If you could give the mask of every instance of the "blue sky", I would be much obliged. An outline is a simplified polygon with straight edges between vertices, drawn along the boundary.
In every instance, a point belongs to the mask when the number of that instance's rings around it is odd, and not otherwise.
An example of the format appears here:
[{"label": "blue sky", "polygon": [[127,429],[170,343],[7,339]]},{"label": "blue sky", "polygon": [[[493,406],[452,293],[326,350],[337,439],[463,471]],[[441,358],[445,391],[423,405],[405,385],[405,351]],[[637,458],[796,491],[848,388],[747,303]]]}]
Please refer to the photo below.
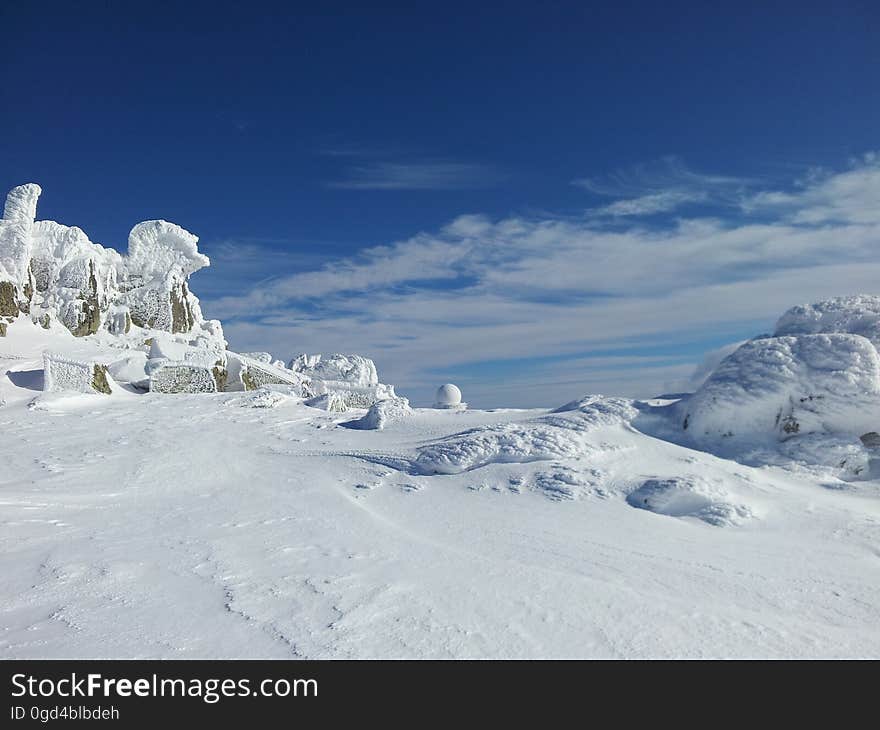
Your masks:
[{"label": "blue sky", "polygon": [[140,220],[165,217],[196,233],[213,266],[192,280],[207,316],[221,318],[233,349],[266,349],[285,359],[300,351],[354,351],[374,356],[382,376],[418,403],[427,403],[436,384],[455,379],[471,402],[480,406],[556,404],[589,391],[641,395],[683,386],[702,352],[771,328],[775,318],[791,304],[860,291],[877,292],[880,203],[880,10],[874,2],[740,3],[721,9],[702,3],[406,3],[381,6],[248,3],[47,3],[2,4],[0,184],[41,183],[40,217],[81,226],[95,241],[124,250],[129,229]]}]

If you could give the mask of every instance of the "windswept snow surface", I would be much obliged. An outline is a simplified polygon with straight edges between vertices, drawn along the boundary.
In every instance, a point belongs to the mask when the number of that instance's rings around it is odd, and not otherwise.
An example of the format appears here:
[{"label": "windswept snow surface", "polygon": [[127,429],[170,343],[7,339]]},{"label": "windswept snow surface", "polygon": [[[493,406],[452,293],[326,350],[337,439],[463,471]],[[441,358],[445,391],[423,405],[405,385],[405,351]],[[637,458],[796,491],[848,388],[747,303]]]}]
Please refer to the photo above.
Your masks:
[{"label": "windswept snow surface", "polygon": [[93,338],[73,338],[16,321],[0,348],[0,657],[880,657],[880,481],[844,481],[828,468],[751,467],[645,435],[641,425],[659,417],[645,404],[592,396],[552,412],[536,410],[458,411],[419,409],[379,431],[338,427],[365,411],[328,412],[309,407],[289,388],[276,386],[250,392],[170,395],[115,388],[112,394],[42,393],[43,350],[55,349],[83,363],[103,354]]}]

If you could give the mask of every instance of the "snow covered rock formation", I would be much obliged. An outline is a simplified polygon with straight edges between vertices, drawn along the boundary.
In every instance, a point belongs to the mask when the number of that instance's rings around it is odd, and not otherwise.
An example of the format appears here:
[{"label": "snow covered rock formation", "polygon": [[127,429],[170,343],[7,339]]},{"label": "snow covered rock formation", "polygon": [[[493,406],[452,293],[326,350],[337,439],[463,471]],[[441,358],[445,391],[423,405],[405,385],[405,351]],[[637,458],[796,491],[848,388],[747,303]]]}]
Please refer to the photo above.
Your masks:
[{"label": "snow covered rock formation", "polygon": [[219,321],[205,321],[196,298],[189,290],[188,281],[190,274],[210,264],[208,258],[197,251],[197,237],[175,224],[160,220],[146,221],[135,226],[129,236],[127,256],[92,242],[81,229],[49,221],[36,221],[37,201],[42,191],[38,185],[32,183],[16,187],[8,194],[0,229],[0,334],[4,334],[9,323],[23,315],[47,328],[57,321],[78,337],[106,331],[112,334],[126,334],[134,327],[202,337],[222,343],[222,330]]},{"label": "snow covered rock formation", "polygon": [[396,397],[393,386],[380,383],[375,365],[372,360],[359,355],[337,353],[328,355],[318,354],[300,354],[290,361],[289,370],[309,380],[315,396],[333,394],[332,398],[321,400],[321,408],[332,405],[332,409],[368,408],[380,401]]},{"label": "snow covered rock formation", "polygon": [[723,360],[694,394],[679,404],[681,426],[698,446],[718,452],[760,448],[791,441],[786,450],[804,445],[815,456],[816,445],[804,437],[821,435],[847,439],[858,449],[858,437],[880,430],[880,356],[876,347],[880,342],[880,297],[862,296],[839,298],[790,309],[779,320],[774,335],[748,341]]},{"label": "snow covered rock formation", "polygon": [[[191,275],[210,264],[208,257],[198,251],[198,237],[176,224],[161,220],[143,221],[131,229],[126,255],[92,242],[80,228],[35,219],[41,188],[32,182],[10,190],[0,224],[0,336],[6,336],[11,324],[25,320],[51,331],[46,338],[62,334],[95,341],[93,349],[86,345],[70,349],[100,353],[97,363],[84,363],[82,367],[100,366],[111,377],[135,390],[168,393],[207,393],[284,387],[296,398],[326,396],[324,406],[337,410],[370,407],[378,401],[395,397],[393,386],[380,384],[374,361],[357,355],[301,355],[288,366],[264,352],[239,354],[228,351],[220,321],[204,319],[199,302],[188,286]],[[68,378],[63,374],[75,363],[56,358],[47,360],[46,381],[50,389],[91,390],[89,376]],[[51,370],[62,374],[53,380]]]}]

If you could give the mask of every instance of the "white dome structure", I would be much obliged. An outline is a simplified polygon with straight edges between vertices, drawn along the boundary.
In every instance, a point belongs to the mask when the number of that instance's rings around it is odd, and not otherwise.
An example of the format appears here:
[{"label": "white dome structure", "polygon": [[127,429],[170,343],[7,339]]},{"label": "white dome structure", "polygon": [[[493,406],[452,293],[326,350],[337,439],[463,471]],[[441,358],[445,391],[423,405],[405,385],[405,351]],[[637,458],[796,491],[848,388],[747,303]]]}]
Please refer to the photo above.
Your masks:
[{"label": "white dome structure", "polygon": [[462,395],[460,390],[455,384],[447,383],[439,387],[436,394],[434,407],[442,409],[454,409],[459,410],[467,408],[467,404],[462,402]]}]

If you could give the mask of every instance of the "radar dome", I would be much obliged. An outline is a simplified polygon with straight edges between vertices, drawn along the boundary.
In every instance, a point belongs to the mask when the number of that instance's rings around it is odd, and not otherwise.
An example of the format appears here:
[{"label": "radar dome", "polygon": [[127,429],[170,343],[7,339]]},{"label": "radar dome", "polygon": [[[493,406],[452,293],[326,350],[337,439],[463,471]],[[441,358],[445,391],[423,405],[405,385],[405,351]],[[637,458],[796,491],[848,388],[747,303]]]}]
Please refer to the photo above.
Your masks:
[{"label": "radar dome", "polygon": [[438,388],[435,399],[436,405],[444,407],[457,406],[461,404],[462,396],[460,389],[454,384],[449,383],[443,385]]}]

